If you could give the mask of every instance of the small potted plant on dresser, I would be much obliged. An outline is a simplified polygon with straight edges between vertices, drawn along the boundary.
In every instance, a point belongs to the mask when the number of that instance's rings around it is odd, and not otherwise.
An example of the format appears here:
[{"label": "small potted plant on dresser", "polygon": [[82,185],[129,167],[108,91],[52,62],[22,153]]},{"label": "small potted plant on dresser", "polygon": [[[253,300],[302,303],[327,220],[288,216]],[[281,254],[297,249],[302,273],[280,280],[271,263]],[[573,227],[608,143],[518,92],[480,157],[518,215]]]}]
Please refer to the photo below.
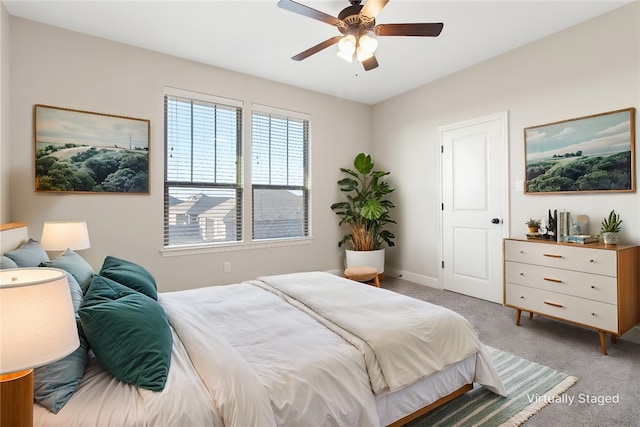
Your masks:
[{"label": "small potted plant on dresser", "polygon": [[604,218],[601,223],[601,233],[603,237],[604,244],[609,244],[613,245],[617,244],[618,238],[618,234],[621,229],[620,224],[621,226],[622,221],[619,215],[615,213],[615,210],[612,210],[609,215],[610,216]]},{"label": "small potted plant on dresser", "polygon": [[538,231],[541,225],[541,220],[539,219],[535,219],[531,218],[525,222],[529,230],[529,233],[538,233]]}]

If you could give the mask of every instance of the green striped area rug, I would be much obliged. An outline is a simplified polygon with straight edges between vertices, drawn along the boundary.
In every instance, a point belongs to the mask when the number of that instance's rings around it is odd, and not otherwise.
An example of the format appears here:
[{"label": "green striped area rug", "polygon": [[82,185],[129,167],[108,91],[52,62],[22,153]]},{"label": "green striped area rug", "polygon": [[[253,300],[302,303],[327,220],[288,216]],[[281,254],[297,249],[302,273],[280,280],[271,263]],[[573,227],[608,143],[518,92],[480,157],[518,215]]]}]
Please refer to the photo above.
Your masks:
[{"label": "green striped area rug", "polygon": [[407,427],[460,426],[483,426],[487,427],[504,426],[519,426],[549,403],[561,399],[559,396],[576,382],[577,378],[491,347],[485,346],[493,359],[496,368],[506,388],[508,396],[504,397],[495,394],[474,383],[473,390],[407,425]]}]

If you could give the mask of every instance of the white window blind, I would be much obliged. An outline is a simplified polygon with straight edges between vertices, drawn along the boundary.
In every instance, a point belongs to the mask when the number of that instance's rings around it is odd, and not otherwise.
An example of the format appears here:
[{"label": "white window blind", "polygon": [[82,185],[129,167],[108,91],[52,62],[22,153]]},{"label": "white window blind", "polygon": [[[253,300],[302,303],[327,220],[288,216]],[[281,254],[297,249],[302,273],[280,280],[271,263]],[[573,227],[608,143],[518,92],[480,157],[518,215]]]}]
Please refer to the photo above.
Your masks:
[{"label": "white window blind", "polygon": [[252,114],[252,239],[256,240],[309,237],[309,232],[309,119],[285,112],[274,113],[272,108],[254,106]]},{"label": "white window blind", "polygon": [[242,107],[237,105],[226,105],[201,94],[179,91],[179,96],[168,90],[165,94],[165,175],[164,198],[164,246],[169,247],[241,241],[242,237],[242,190],[240,169],[241,149]]}]

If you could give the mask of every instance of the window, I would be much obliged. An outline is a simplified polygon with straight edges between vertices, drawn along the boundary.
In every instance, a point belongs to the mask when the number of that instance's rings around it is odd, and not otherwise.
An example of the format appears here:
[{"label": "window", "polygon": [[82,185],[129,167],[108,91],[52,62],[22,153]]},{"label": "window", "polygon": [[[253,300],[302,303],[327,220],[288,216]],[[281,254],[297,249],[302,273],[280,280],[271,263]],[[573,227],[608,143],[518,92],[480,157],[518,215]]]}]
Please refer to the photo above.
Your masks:
[{"label": "window", "polygon": [[252,168],[251,172],[252,182],[252,239],[256,240],[309,237],[309,175],[308,171],[309,131],[309,118],[300,114],[275,109],[270,107],[254,106],[252,114]]},{"label": "window", "polygon": [[200,94],[167,88],[165,92],[165,149],[164,224],[164,246],[168,247],[242,241],[242,208],[241,159],[242,105],[236,101],[219,99]]}]

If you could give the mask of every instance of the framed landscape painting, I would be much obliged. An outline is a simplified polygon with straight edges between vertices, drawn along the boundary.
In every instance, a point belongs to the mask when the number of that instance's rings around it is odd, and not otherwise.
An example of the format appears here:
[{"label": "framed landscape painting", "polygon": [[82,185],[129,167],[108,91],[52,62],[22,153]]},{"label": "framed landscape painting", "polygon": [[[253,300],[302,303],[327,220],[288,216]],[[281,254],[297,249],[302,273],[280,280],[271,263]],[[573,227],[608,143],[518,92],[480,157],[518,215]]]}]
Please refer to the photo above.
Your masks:
[{"label": "framed landscape painting", "polygon": [[532,127],[524,128],[525,150],[525,193],[529,194],[607,192],[635,192],[635,107],[619,110]]},{"label": "framed landscape painting", "polygon": [[35,174],[35,191],[40,192],[108,193],[149,194],[149,146],[150,124],[149,120],[48,106],[39,104],[34,106]]}]

